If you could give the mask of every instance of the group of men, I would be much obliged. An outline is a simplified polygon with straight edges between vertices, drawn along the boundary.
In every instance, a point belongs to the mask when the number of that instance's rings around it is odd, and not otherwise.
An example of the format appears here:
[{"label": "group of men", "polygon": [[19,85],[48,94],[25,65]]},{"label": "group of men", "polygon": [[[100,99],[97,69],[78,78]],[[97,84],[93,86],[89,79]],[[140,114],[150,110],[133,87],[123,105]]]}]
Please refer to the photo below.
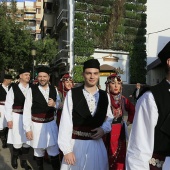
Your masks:
[{"label": "group of men", "polygon": [[[106,149],[102,139],[103,135],[111,130],[111,123],[113,119],[113,114],[110,105],[110,99],[105,91],[97,88],[97,84],[99,79],[100,69],[100,65],[97,59],[92,59],[85,62],[83,68],[84,85],[72,89],[67,93],[64,104],[60,122],[59,131],[54,118],[54,113],[56,109],[56,103],[57,93],[55,88],[49,84],[49,69],[45,67],[38,69],[38,85],[33,85],[29,86],[30,72],[26,69],[20,70],[19,75],[20,79],[19,84],[13,84],[10,89],[6,88],[7,95],[5,101],[5,90],[0,102],[1,106],[5,105],[5,112],[0,106],[1,112],[1,119],[4,113],[7,121],[7,125],[9,129],[7,143],[13,144],[12,165],[15,170],[18,166],[17,159],[21,155],[21,166],[27,170],[32,170],[26,161],[30,146],[34,148],[34,155],[36,158],[38,170],[43,170],[43,158],[45,150],[51,158],[51,163],[54,170],[108,170],[108,159]],[[128,146],[126,158],[126,170],[169,170],[170,166],[170,116],[170,63],[170,41],[162,50],[158,56],[166,69],[167,77],[159,84],[151,88],[138,99],[136,106],[136,111]],[[59,151],[59,147],[64,156],[60,168]],[[1,140],[5,139],[5,134],[2,126],[0,126]],[[8,85],[2,84],[3,88]]]},{"label": "group of men", "polygon": [[[103,170],[108,168],[107,153],[102,138],[103,135],[111,130],[111,123],[113,118],[110,106],[110,100],[106,92],[97,88],[97,84],[99,77],[100,64],[95,58],[84,63],[83,72],[83,76],[85,81],[84,85],[73,89],[69,91],[65,99],[60,124],[59,131],[54,117],[56,110],[56,106],[57,92],[56,88],[49,84],[50,77],[49,72],[49,68],[45,67],[38,68],[38,84],[34,85],[30,85],[30,71],[27,69],[23,69],[19,71],[19,83],[17,84],[12,83],[3,100],[4,108],[3,115],[7,122],[7,127],[9,128],[7,142],[8,143],[13,145],[13,150],[11,158],[11,164],[14,169],[18,169],[18,159],[20,156],[21,162],[21,167],[26,170],[30,170],[32,169],[27,162],[30,147],[34,148],[34,155],[36,159],[38,170],[43,170],[43,160],[45,149],[51,158],[51,164],[54,170],[77,170],[85,169],[86,170]],[[59,155],[59,146],[64,156],[61,166]]]},{"label": "group of men", "polygon": [[[36,159],[37,165],[37,170],[43,170],[43,158],[45,150],[51,158],[51,165],[54,170],[60,170],[59,149],[57,140],[58,128],[54,119],[54,113],[56,110],[56,104],[57,92],[55,87],[49,85],[50,76],[48,67],[42,67],[38,69],[38,85],[30,85],[30,70],[24,69],[19,70],[19,83],[17,84],[13,83],[10,85],[9,92],[7,87],[4,88],[6,80],[6,76],[4,77],[4,81],[1,86],[2,86],[0,93],[4,94],[0,102],[3,106],[3,111],[1,107],[1,121],[7,122],[8,132],[8,136],[6,139],[6,134],[3,128],[7,127],[1,123],[2,128],[1,133],[1,138],[3,142],[3,147],[6,148],[6,142],[13,145],[13,149],[11,159],[11,164],[14,169],[18,169],[18,159],[20,156],[21,162],[21,167],[27,170],[33,169],[28,165],[27,160],[29,152],[30,146],[34,149],[34,155]],[[7,89],[4,93],[2,88]],[[9,80],[12,80],[11,76]],[[8,87],[10,83],[6,85]]]}]

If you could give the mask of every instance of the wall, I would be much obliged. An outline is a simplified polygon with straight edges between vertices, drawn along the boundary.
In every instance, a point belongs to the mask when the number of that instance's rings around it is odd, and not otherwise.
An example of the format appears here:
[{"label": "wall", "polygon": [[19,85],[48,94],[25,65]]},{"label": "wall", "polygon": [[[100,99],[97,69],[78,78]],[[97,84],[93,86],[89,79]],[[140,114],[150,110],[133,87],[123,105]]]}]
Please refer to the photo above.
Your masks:
[{"label": "wall", "polygon": [[163,67],[159,66],[160,67],[157,67],[149,71],[147,75],[147,84],[152,86],[157,84],[160,83],[165,76],[165,72]]},{"label": "wall", "polygon": [[[123,52],[108,50],[104,50],[96,49],[94,54],[93,55],[94,58],[99,60],[100,64],[101,65],[106,64],[111,66],[115,68],[120,68],[124,73],[120,75],[124,84],[128,84],[129,82],[129,57],[127,52]],[[105,82],[107,78],[107,76],[102,76],[101,75],[99,84],[101,85],[101,89],[105,90]],[[112,59],[114,58],[112,57],[118,57],[118,62],[114,62]],[[105,60],[104,61],[104,57],[106,59],[107,57],[107,61]],[[110,58],[110,61],[108,61],[109,60]]]},{"label": "wall", "polygon": [[148,65],[156,59],[159,52],[170,39],[170,25],[169,21],[170,13],[169,7],[170,5],[170,1],[168,0],[148,0],[147,5],[147,63]]}]

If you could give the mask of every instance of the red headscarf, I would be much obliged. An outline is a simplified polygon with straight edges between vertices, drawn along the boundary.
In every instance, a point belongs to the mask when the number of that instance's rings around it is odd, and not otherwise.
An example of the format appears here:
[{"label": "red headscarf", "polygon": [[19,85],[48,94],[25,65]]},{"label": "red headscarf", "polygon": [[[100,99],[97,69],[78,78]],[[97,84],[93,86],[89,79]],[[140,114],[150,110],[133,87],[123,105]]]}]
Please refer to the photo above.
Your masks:
[{"label": "red headscarf", "polygon": [[73,86],[74,85],[72,77],[68,74],[70,73],[65,73],[67,74],[64,74],[62,78],[60,80],[59,85],[59,89],[58,90],[62,93],[63,97],[65,97],[69,89],[68,89],[64,86],[64,82],[67,81],[72,81]]},{"label": "red headscarf", "polygon": [[120,92],[116,94],[115,94],[110,91],[109,84],[114,82],[117,81],[122,83],[121,77],[116,74],[118,73],[115,73],[111,74],[111,75],[107,77],[107,81],[105,82],[106,86],[106,89],[108,93],[110,96],[111,104],[114,116],[116,117],[114,118],[119,118],[117,117],[122,116],[121,105],[121,96]]}]

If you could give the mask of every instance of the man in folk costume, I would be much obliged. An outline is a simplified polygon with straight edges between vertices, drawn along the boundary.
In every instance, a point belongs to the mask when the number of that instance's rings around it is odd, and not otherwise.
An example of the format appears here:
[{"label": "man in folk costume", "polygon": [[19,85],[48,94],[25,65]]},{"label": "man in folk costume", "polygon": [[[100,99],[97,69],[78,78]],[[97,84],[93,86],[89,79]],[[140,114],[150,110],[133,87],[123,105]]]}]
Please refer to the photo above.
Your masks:
[{"label": "man in folk costume", "polygon": [[[170,42],[168,42],[163,49],[159,52],[158,56],[162,64],[166,71],[166,78],[162,80],[162,82],[150,88],[150,90],[146,92],[139,98],[137,102],[135,115],[130,136],[127,152],[126,163],[126,170],[170,170],[170,159],[166,156],[170,156]],[[166,161],[164,163],[165,157],[167,157]]]},{"label": "man in folk costume", "polygon": [[27,157],[29,150],[30,146],[26,144],[27,138],[26,140],[25,132],[23,128],[23,108],[25,100],[25,97],[29,88],[30,74],[30,70],[28,69],[21,69],[19,72],[19,84],[12,84],[11,88],[7,94],[5,105],[5,116],[7,120],[7,124],[9,129],[7,143],[12,144],[13,144],[13,149],[11,163],[13,168],[17,170],[18,165],[17,160],[19,155],[22,153],[21,158],[21,167],[26,169],[24,170],[31,170],[31,168],[27,163]]},{"label": "man in folk costume", "polygon": [[2,143],[2,148],[7,148],[7,131],[8,133],[7,122],[5,116],[5,106],[4,108],[7,93],[9,89],[9,85],[10,85],[12,80],[12,76],[10,75],[5,74],[4,77],[3,83],[1,84],[0,85],[0,136]]},{"label": "man in folk costume", "polygon": [[[118,73],[114,73],[107,77],[106,86],[106,90],[110,97],[111,103],[111,107],[113,112],[114,118],[112,122],[112,129],[110,133],[108,135],[106,141],[106,145],[108,149],[109,163],[109,170],[125,170],[125,161],[126,151],[127,125],[128,125],[133,122],[133,120],[135,109],[134,105],[125,97],[122,94],[122,82],[121,77],[116,74]],[[126,123],[124,120],[124,115],[126,111],[128,115],[128,118]]]},{"label": "man in folk costume", "polygon": [[59,127],[59,124],[61,116],[63,106],[64,102],[64,100],[68,91],[72,88],[73,88],[74,84],[72,77],[68,74],[70,73],[65,73],[67,74],[64,74],[60,80],[59,85],[58,92],[60,97],[60,101],[57,111],[57,123]]},{"label": "man in folk costume", "polygon": [[110,106],[110,100],[106,92],[97,88],[96,84],[97,85],[99,78],[100,65],[97,59],[91,59],[84,63],[83,71],[84,83],[82,86],[76,88],[72,88],[67,94],[65,99],[59,127],[59,138],[58,140],[59,146],[64,155],[63,162],[62,160],[61,170],[108,170],[108,159],[106,149],[103,142],[102,137],[105,133],[108,133],[111,129],[111,124],[113,117]]},{"label": "man in folk costume", "polygon": [[49,73],[49,68],[47,67],[40,67],[38,70],[38,80],[39,84],[35,85],[32,86],[28,91],[24,106],[23,120],[24,126],[25,131],[26,129],[26,133],[27,139],[30,141],[28,142],[34,149],[34,155],[36,159],[37,165],[37,169],[39,170],[43,170],[43,159],[45,151],[46,150],[48,154],[51,158],[51,163],[54,170],[59,170],[60,168],[59,154],[59,150],[57,142],[58,134],[58,129],[56,123],[54,119],[55,105],[57,94],[55,87],[49,85],[50,76]]}]

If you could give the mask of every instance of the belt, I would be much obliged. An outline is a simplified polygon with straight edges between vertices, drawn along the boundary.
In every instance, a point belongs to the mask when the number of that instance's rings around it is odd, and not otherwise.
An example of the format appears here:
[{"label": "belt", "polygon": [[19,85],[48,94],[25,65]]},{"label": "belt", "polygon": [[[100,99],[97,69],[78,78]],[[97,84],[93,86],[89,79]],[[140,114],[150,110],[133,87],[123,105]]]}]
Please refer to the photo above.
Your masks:
[{"label": "belt", "polygon": [[165,160],[165,156],[164,156],[157,154],[154,153],[152,157],[149,162],[150,166],[152,167],[152,166],[157,168],[161,170]]},{"label": "belt", "polygon": [[89,137],[89,138],[94,134],[90,132],[85,132],[74,130],[73,129],[73,133],[72,131],[73,135],[75,135],[83,137]]},{"label": "belt", "polygon": [[0,105],[5,105],[5,101],[0,101]]},{"label": "belt", "polygon": [[91,131],[91,130],[95,128],[89,127],[73,127],[72,138],[75,139],[88,140],[92,140],[92,135],[96,133]]},{"label": "belt", "polygon": [[12,109],[12,113],[13,112],[20,114],[23,114],[23,109]]},{"label": "belt", "polygon": [[54,121],[54,113],[52,114],[40,113],[42,114],[32,114],[32,121],[38,123],[47,123],[52,121],[53,119]]},{"label": "belt", "polygon": [[13,106],[12,112],[19,114],[23,114],[23,106]]},{"label": "belt", "polygon": [[12,111],[12,112],[20,114],[23,114],[23,106],[13,106]]}]

